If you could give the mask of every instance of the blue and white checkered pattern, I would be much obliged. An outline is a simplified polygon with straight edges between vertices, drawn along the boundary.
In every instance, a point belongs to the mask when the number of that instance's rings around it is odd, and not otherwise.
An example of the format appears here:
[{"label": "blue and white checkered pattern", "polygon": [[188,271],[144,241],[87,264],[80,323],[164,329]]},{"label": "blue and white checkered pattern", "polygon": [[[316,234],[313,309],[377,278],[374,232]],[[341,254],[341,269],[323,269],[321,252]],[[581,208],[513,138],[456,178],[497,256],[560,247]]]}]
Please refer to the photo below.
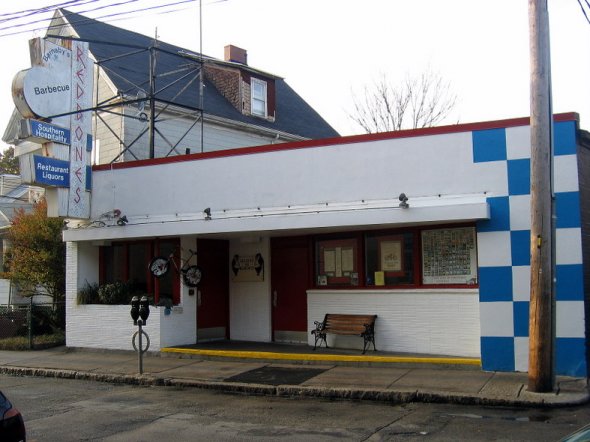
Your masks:
[{"label": "blue and white checkered pattern", "polygon": [[[530,126],[476,131],[472,133],[474,163],[502,162],[506,165],[507,193],[494,195],[488,198],[491,211],[491,218],[477,223],[480,295],[481,351],[482,365],[485,370],[510,371],[528,371],[528,334],[530,285]],[[580,203],[576,149],[576,122],[557,122],[554,127],[554,166],[557,222],[556,241],[556,372],[561,375],[586,376],[583,276],[581,236]]]}]

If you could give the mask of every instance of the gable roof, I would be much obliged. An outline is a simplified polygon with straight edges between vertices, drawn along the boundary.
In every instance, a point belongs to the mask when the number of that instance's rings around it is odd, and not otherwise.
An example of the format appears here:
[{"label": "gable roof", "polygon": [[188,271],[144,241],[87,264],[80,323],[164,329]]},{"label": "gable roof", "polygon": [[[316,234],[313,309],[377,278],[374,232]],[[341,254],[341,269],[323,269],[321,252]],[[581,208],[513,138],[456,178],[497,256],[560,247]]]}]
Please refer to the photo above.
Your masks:
[{"label": "gable roof", "polygon": [[[81,40],[88,41],[90,50],[98,64],[102,66],[110,79],[120,93],[136,96],[138,90],[136,85],[142,85],[145,91],[149,91],[149,53],[148,48],[154,44],[153,38],[104,23],[60,8],[59,12]],[[281,78],[274,76],[269,76],[275,80],[276,96],[276,113],[274,122],[242,114],[208,81],[204,80],[203,110],[205,114],[265,128],[272,131],[283,132],[311,139],[334,137],[339,135],[322,117]],[[199,56],[185,56],[193,52],[158,40],[157,45],[156,75],[180,70],[188,65]],[[178,81],[156,96],[161,99],[169,100],[193,107],[198,107],[198,83],[182,91],[187,82]],[[186,75],[185,71],[166,76],[166,85]],[[205,62],[222,62],[211,57],[203,56]],[[50,28],[48,35],[58,34]],[[243,66],[250,71],[258,71],[250,67]]]}]

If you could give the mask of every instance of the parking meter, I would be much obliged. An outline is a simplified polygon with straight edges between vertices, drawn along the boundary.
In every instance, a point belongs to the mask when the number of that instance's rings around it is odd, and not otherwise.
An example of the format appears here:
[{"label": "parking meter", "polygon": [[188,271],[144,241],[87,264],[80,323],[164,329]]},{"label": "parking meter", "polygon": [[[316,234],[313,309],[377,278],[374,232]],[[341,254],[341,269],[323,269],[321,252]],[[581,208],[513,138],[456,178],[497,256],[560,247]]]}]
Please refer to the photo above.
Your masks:
[{"label": "parking meter", "polygon": [[[131,303],[131,309],[130,313],[135,325],[139,326],[137,331],[132,335],[132,344],[134,349],[138,354],[138,365],[139,373],[143,375],[143,354],[149,349],[150,343],[149,337],[146,332],[141,327],[145,325],[149,316],[149,302],[147,296],[142,296],[141,301],[137,296],[133,296]],[[146,337],[146,347],[143,348],[142,337]],[[138,338],[138,347],[136,344],[135,339]]]},{"label": "parking meter", "polygon": [[134,325],[137,325],[137,321],[139,317],[140,313],[139,308],[139,304],[140,302],[138,297],[134,295],[131,301],[131,309],[130,313],[133,320]]},{"label": "parking meter", "polygon": [[149,316],[149,302],[147,297],[146,296],[142,296],[141,300],[139,302],[139,316],[140,316],[142,320],[144,325],[148,324],[147,323],[147,319]]}]

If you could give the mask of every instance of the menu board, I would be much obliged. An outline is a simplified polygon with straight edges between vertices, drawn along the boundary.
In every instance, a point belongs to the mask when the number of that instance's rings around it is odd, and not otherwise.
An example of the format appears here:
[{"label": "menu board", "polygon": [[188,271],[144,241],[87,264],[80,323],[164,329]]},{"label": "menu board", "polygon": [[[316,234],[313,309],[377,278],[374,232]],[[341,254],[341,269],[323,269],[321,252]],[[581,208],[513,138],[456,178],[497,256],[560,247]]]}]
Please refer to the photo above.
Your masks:
[{"label": "menu board", "polygon": [[341,240],[327,240],[318,242],[317,255],[318,259],[317,266],[317,285],[321,286],[330,285],[358,285],[359,279],[356,260],[357,246],[357,239],[343,239]]},{"label": "menu board", "polygon": [[422,254],[423,284],[477,284],[477,255],[475,235],[475,228],[471,227],[453,228],[422,231]]},{"label": "menu board", "polygon": [[402,264],[403,260],[402,249],[402,241],[382,241],[379,243],[380,251],[380,267],[382,271],[391,272],[401,272],[403,268]]},{"label": "menu board", "polygon": [[324,271],[327,276],[334,277],[350,276],[350,274],[354,269],[354,252],[352,247],[336,247],[331,249],[325,248],[324,251]]}]

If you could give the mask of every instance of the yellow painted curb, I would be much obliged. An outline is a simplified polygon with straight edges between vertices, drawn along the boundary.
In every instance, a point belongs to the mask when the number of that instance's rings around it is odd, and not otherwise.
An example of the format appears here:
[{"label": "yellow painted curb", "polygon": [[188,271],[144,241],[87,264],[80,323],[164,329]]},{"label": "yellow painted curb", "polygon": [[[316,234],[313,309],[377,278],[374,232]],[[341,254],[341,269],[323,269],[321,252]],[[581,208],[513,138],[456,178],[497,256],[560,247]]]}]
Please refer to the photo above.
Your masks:
[{"label": "yellow painted curb", "polygon": [[481,359],[440,357],[441,358],[429,357],[378,356],[364,355],[345,355],[323,354],[302,354],[250,351],[209,350],[178,348],[170,347],[159,350],[164,353],[175,353],[195,355],[225,357],[249,359],[267,359],[288,360],[311,361],[322,361],[327,362],[331,361],[354,362],[398,363],[415,363],[451,365],[470,365],[481,366]]}]

